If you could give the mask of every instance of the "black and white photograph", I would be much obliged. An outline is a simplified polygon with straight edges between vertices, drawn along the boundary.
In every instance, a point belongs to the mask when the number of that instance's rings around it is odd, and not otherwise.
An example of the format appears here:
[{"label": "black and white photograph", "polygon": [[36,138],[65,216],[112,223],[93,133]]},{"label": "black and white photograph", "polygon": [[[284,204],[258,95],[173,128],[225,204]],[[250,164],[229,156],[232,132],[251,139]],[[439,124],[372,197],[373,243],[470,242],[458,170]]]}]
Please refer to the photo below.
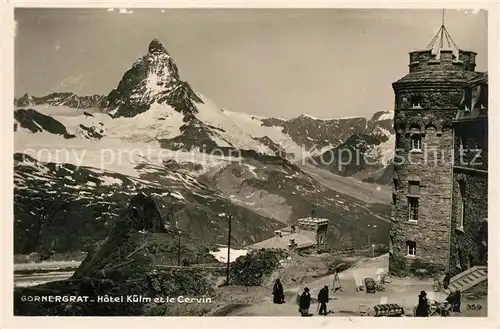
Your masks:
[{"label": "black and white photograph", "polygon": [[13,274],[12,313],[14,317],[308,317],[300,325],[319,318],[371,317],[488,318],[496,307],[488,304],[488,282],[497,278],[488,271],[488,202],[492,189],[488,182],[489,144],[488,21],[492,18],[488,9],[440,8],[110,8],[46,7],[14,7],[13,99],[9,99],[8,134],[13,134],[13,171],[2,185],[13,183],[13,205],[12,225],[13,247]]}]

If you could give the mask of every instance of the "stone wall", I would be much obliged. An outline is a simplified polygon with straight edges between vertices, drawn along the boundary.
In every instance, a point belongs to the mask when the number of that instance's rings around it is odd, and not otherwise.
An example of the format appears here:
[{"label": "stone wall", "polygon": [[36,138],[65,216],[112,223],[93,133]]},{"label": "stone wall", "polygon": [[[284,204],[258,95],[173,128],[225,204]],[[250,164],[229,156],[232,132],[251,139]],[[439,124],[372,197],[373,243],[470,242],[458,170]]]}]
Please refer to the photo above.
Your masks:
[{"label": "stone wall", "polygon": [[[486,170],[488,169],[488,131],[487,118],[483,118],[479,120],[459,122],[455,123],[454,127],[455,137],[455,166],[468,167],[475,169]],[[460,151],[460,146],[462,146],[462,151]]]},{"label": "stone wall", "polygon": [[[488,177],[486,173],[477,172],[455,168],[454,170],[453,193],[452,215],[451,226],[451,239],[450,270],[453,276],[475,265],[487,265],[487,246],[483,244],[482,227],[484,219],[488,217]],[[462,198],[464,198],[464,214],[463,227],[460,227],[459,219],[461,215],[461,208]],[[463,184],[463,195],[459,183]]]},{"label": "stone wall", "polygon": [[488,292],[488,280],[486,280],[482,282],[466,291],[462,296],[466,298],[471,299],[480,298],[484,296],[487,296]]},{"label": "stone wall", "polygon": [[396,100],[397,106],[400,109],[408,109],[412,108],[413,103],[418,101],[421,107],[425,109],[448,109],[451,107],[458,107],[461,102],[463,94],[463,89],[459,88],[441,89],[437,88],[433,90],[429,89],[423,90],[410,88],[406,88],[398,92]]}]

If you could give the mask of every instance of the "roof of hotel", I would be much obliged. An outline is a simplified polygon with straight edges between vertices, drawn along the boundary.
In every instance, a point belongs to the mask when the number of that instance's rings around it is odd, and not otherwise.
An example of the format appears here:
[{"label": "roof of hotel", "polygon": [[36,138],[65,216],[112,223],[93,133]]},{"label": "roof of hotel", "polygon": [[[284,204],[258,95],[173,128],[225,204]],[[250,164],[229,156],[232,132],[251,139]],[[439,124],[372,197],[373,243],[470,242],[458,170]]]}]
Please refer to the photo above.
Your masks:
[{"label": "roof of hotel", "polygon": [[282,233],[281,237],[278,235],[275,236],[266,240],[261,241],[255,244],[251,245],[246,248],[251,249],[287,249],[291,239],[293,239],[299,249],[314,246],[316,243],[316,235],[314,231],[302,230],[296,229],[296,231],[292,233],[290,228],[287,228],[280,230]]},{"label": "roof of hotel", "polygon": [[298,223],[303,222],[301,223],[305,223],[309,222],[311,223],[322,222],[328,222],[329,220],[325,218],[320,218],[314,217],[308,216],[310,217],[301,218],[297,220]]},{"label": "roof of hotel", "polygon": [[487,84],[488,82],[488,72],[483,72],[485,73],[480,73],[482,74],[478,76],[474,78],[473,78],[468,81],[468,85],[474,85],[483,84]]},{"label": "roof of hotel", "polygon": [[405,84],[429,84],[452,85],[463,85],[483,75],[479,72],[465,71],[457,69],[449,70],[442,67],[436,67],[434,68],[412,72],[393,83],[393,88]]}]

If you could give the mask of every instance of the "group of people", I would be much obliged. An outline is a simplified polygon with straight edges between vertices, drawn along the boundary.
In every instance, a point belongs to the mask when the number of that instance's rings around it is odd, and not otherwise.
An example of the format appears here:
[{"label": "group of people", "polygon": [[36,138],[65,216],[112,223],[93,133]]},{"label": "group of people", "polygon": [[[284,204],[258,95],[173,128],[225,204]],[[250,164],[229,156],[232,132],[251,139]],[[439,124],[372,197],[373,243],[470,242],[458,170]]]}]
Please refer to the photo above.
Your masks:
[{"label": "group of people", "polygon": [[[311,304],[311,296],[309,288],[305,287],[302,293],[297,296],[297,302],[299,306],[299,313],[303,316],[313,316],[309,312]],[[317,297],[318,305],[318,314],[326,316],[329,312],[327,309],[327,304],[329,301],[329,290],[326,284],[319,292]],[[427,297],[427,293],[423,290],[418,297],[418,304],[415,311],[415,317],[425,317],[429,316],[429,303]],[[461,295],[460,291],[456,291],[449,294],[446,300],[452,312],[460,312],[461,302]],[[285,296],[283,286],[279,279],[276,279],[273,289],[273,302],[277,304],[285,303]],[[450,283],[450,274],[447,272],[443,280],[443,288],[447,290]]]},{"label": "group of people", "polygon": [[[311,303],[311,296],[308,288],[305,286],[304,290],[300,296],[298,301],[299,307],[299,313],[303,316],[311,316],[309,310]],[[325,285],[319,292],[317,299],[319,309],[317,314],[326,316],[329,313],[327,309],[327,304],[329,301],[329,293],[328,286]]]},{"label": "group of people", "polygon": [[[429,316],[429,303],[427,298],[427,294],[425,291],[421,291],[418,300],[418,304],[415,313],[415,317],[425,317]],[[450,293],[446,299],[446,301],[449,306],[448,311],[455,312],[461,312],[461,292],[459,290]]]},{"label": "group of people", "polygon": [[[298,298],[297,302],[299,306],[299,313],[303,316],[310,316],[313,315],[309,313],[309,309],[311,304],[311,297],[309,288],[305,287],[301,294]],[[329,293],[328,286],[325,285],[319,292],[317,300],[319,304],[318,309],[319,307],[318,314],[321,315],[328,315],[327,305],[329,298]],[[285,303],[285,298],[283,286],[279,279],[277,279],[273,287],[273,302],[277,304]]]}]

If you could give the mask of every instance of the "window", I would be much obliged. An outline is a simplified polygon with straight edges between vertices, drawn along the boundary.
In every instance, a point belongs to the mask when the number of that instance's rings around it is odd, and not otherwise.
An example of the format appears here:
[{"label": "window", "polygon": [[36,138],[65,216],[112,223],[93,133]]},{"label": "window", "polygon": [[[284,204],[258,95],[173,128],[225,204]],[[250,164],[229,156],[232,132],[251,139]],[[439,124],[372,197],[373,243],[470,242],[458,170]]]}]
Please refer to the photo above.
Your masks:
[{"label": "window", "polygon": [[460,201],[460,210],[459,215],[458,226],[459,228],[463,228],[464,220],[465,206],[465,202],[463,196]]},{"label": "window", "polygon": [[461,269],[462,269],[461,262],[461,257],[460,252],[458,249],[455,253],[455,264],[456,268]]},{"label": "window", "polygon": [[396,205],[397,200],[397,196],[396,193],[393,193],[392,196],[392,204],[395,205]]},{"label": "window", "polygon": [[400,102],[399,107],[403,107],[407,106],[409,102],[408,103],[408,98],[403,96],[400,97]]},{"label": "window", "polygon": [[408,188],[408,194],[413,195],[419,195],[420,191],[420,182],[416,181],[409,181]]},{"label": "window", "polygon": [[461,181],[459,184],[460,194],[460,200],[458,204],[457,223],[457,228],[462,229],[463,229],[464,224],[465,210],[465,182]]},{"label": "window", "polygon": [[414,222],[418,221],[418,209],[419,205],[418,202],[418,198],[414,197],[408,197],[408,211],[409,209],[408,217],[408,221],[410,221]]},{"label": "window", "polygon": [[459,149],[460,151],[464,150],[464,144],[465,146],[464,139],[462,136],[458,136],[458,141]]},{"label": "window", "polygon": [[487,85],[483,87],[482,90],[480,101],[480,108],[483,109],[487,109],[488,107],[488,87]]},{"label": "window", "polygon": [[416,96],[416,95],[411,97],[411,107],[414,108],[421,108],[421,104],[422,98],[420,96]]},{"label": "window", "polygon": [[420,151],[421,149],[421,136],[418,134],[413,134],[411,137],[411,150],[415,150]]},{"label": "window", "polygon": [[465,89],[462,104],[463,104],[463,108],[465,112],[469,112],[471,110],[472,98],[472,88],[469,87]]},{"label": "window", "polygon": [[319,237],[319,245],[323,245],[324,243],[324,237],[325,236],[321,235]]},{"label": "window", "polygon": [[416,243],[413,241],[408,241],[406,242],[407,248],[407,255],[410,256],[416,256]]}]

